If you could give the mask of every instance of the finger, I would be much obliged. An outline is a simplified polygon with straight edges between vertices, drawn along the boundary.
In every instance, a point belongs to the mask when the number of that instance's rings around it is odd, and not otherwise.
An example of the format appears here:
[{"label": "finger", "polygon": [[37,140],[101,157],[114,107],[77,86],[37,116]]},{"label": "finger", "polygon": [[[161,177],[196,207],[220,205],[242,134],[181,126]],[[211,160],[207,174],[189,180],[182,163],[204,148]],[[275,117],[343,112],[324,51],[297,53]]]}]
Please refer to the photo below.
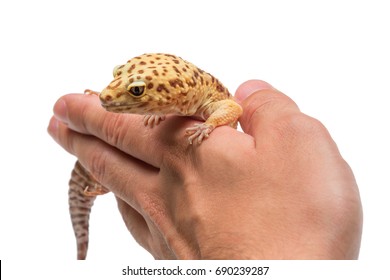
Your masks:
[{"label": "finger", "polygon": [[262,90],[271,89],[275,89],[270,84],[264,81],[260,80],[250,80],[246,82],[245,82],[239,86],[240,87],[236,90],[235,97],[238,101],[242,101],[252,94],[253,93]]},{"label": "finger", "polygon": [[124,153],[93,136],[82,134],[69,129],[70,128],[53,117],[50,123],[48,130],[51,136],[66,150],[77,157],[81,163],[92,175],[96,180],[119,197],[124,200],[139,211],[141,211],[143,200],[139,198],[143,193],[151,190],[158,186],[158,176],[159,170],[143,162]]},{"label": "finger", "polygon": [[150,252],[151,250],[150,245],[151,233],[145,220],[143,216],[133,208],[126,202],[120,198],[116,197],[119,210],[121,214],[126,226],[137,242],[143,247]]},{"label": "finger", "polygon": [[159,167],[163,158],[164,153],[170,152],[168,147],[174,147],[171,143],[172,141],[163,142],[167,135],[171,138],[178,137],[180,130],[168,131],[164,129],[166,125],[166,121],[162,122],[159,126],[152,129],[144,126],[141,115],[111,113],[106,111],[101,107],[100,102],[96,96],[76,94],[71,94],[64,96],[58,100],[54,107],[54,113],[57,118],[68,125],[72,129],[80,133],[93,135],[113,146],[155,167]]},{"label": "finger", "polygon": [[296,104],[287,96],[280,92],[264,81],[256,80],[251,80],[242,84],[237,90],[235,96],[243,108],[243,114],[240,118],[240,123],[244,132],[251,135],[256,139],[261,139],[262,135],[264,135],[263,129],[277,120],[280,120],[289,115],[300,112]]},{"label": "finger", "polygon": [[[124,201],[117,197],[118,206],[127,227],[138,243],[151,253],[155,259],[174,259],[178,256],[174,255],[172,251],[175,247],[172,243],[177,244],[181,238],[175,234],[174,241],[168,242],[166,241],[170,239],[168,232],[175,232],[175,226],[171,223],[169,223],[167,218],[163,218],[166,221],[162,222],[154,219],[156,217],[148,215],[152,213],[141,214],[131,207]],[[169,243],[172,246],[168,246]]]}]

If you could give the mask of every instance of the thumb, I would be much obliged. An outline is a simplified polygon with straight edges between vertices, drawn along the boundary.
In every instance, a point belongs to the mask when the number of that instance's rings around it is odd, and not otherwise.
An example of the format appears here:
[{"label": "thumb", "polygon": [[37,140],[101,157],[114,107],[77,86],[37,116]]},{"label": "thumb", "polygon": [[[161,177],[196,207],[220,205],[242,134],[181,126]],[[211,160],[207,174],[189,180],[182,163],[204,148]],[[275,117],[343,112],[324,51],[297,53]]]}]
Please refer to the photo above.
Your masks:
[{"label": "thumb", "polygon": [[243,114],[239,120],[242,128],[245,133],[252,135],[256,139],[263,134],[260,130],[273,122],[290,114],[300,112],[296,104],[290,98],[279,91],[266,82],[259,80],[249,80],[238,87],[235,96],[236,100],[239,102],[243,109]]}]

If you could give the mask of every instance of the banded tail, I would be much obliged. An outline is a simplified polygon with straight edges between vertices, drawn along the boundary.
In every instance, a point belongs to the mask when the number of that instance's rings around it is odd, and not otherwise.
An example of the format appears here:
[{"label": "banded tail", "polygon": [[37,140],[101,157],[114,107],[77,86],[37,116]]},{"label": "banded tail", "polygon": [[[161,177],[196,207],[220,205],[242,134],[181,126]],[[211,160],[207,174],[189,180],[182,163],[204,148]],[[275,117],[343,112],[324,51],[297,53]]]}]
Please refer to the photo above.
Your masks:
[{"label": "banded tail", "polygon": [[[87,255],[89,236],[89,218],[92,207],[97,195],[109,192],[97,182],[81,164],[77,161],[71,174],[71,178],[69,182],[69,190],[68,194],[69,204],[69,209],[73,228],[77,243],[77,260],[85,260]],[[93,192],[88,190],[96,188],[101,192]]]}]

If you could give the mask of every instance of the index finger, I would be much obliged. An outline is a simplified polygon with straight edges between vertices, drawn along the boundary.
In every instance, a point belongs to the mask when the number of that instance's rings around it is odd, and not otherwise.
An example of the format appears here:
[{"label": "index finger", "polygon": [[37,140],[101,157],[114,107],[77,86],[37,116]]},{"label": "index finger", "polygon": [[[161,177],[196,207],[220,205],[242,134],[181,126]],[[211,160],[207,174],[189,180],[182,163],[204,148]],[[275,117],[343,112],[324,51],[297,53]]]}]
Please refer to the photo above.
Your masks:
[{"label": "index finger", "polygon": [[79,94],[69,94],[60,98],[56,103],[54,107],[54,113],[56,118],[67,124],[69,128],[81,133],[94,136],[134,157],[143,161],[155,167],[159,168],[161,164],[163,152],[166,151],[161,145],[158,134],[161,133],[161,126],[151,129],[144,126],[141,115],[111,113],[106,111],[100,104],[99,100],[96,96]]}]

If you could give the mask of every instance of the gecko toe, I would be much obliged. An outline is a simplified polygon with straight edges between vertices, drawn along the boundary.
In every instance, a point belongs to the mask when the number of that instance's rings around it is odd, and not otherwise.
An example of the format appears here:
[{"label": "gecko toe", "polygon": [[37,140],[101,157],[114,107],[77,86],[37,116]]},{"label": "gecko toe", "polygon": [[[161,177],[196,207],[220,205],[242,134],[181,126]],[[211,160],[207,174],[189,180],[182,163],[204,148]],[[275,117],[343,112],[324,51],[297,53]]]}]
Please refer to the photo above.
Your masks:
[{"label": "gecko toe", "polygon": [[160,122],[165,120],[165,116],[163,115],[145,115],[143,121],[145,126],[147,126],[151,128],[158,125]]},{"label": "gecko toe", "polygon": [[214,128],[210,125],[203,123],[199,124],[196,124],[193,126],[186,129],[186,135],[189,135],[188,140],[190,145],[191,144],[192,144],[194,140],[198,139],[197,140],[198,144],[201,144],[204,139],[209,137],[209,135],[213,129]]}]

